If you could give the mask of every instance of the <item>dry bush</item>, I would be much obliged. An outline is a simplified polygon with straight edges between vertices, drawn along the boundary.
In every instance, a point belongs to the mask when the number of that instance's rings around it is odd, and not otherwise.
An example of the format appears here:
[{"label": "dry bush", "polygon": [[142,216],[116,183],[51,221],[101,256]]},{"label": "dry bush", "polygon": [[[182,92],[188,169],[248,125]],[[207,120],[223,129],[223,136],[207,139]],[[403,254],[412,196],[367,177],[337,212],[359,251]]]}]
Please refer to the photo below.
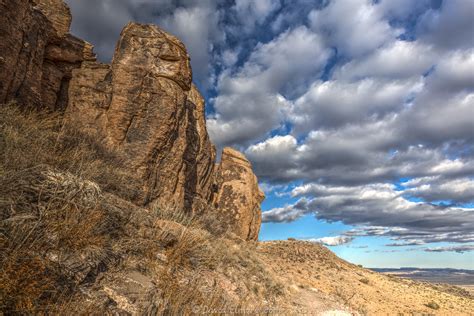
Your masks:
[{"label": "dry bush", "polygon": [[170,208],[163,208],[156,206],[152,207],[153,213],[154,218],[169,221],[178,223],[186,227],[200,227],[199,219],[193,214],[182,210]]},{"label": "dry bush", "polygon": [[[271,302],[276,298],[284,293],[284,286],[276,281],[257,256],[255,244],[233,240],[216,236],[205,229],[203,223],[196,217],[191,214],[180,212],[166,212],[155,210],[157,216],[160,220],[160,225],[154,229],[157,233],[156,238],[161,241],[165,248],[163,252],[166,258],[164,263],[150,262],[155,268],[152,274],[156,275],[156,282],[162,293],[160,300],[162,305],[161,310],[171,315],[178,314],[188,314],[193,311],[213,314],[234,313],[234,311],[244,311],[264,310],[259,304]],[[213,278],[223,279],[238,288],[229,292],[219,281]]]},{"label": "dry bush", "polygon": [[[169,260],[166,265],[155,271],[156,283],[160,290],[160,296],[155,298],[158,308],[158,314],[169,315],[183,315],[198,314],[221,315],[232,314],[239,315],[250,314],[254,315],[263,310],[266,305],[271,299],[263,295],[252,291],[258,282],[246,284],[247,290],[246,294],[240,290],[234,292],[219,282],[227,279],[223,275],[214,273],[222,262],[212,261],[217,265],[213,267],[208,266],[208,263],[198,263],[198,266],[187,263],[180,265],[175,261]],[[245,283],[243,279],[249,278],[249,274],[239,274],[240,280],[231,280],[231,284],[235,285],[239,282]],[[194,258],[197,254],[201,259],[205,257],[209,258],[201,252],[190,255]]]},{"label": "dry bush", "polygon": [[219,238],[212,241],[211,246],[214,251],[214,257],[218,263],[218,265],[226,276],[234,284],[240,284],[245,287],[241,289],[243,293],[247,291],[252,293],[246,293],[252,297],[254,302],[257,297],[264,301],[270,302],[285,294],[285,287],[271,271],[267,267],[261,260],[257,254],[256,243],[243,242],[239,243],[235,241],[224,238]]},{"label": "dry bush", "polygon": [[204,278],[194,271],[183,271],[179,274],[173,269],[165,268],[156,272],[157,282],[160,288],[160,296],[155,299],[157,303],[157,307],[159,314],[168,315],[184,315],[197,314],[202,313],[204,309],[209,310],[223,310],[228,309],[233,302],[229,302],[228,298],[223,291],[216,287],[212,288],[206,287]]},{"label": "dry bush", "polygon": [[370,283],[370,280],[366,278],[363,278],[359,280],[361,283],[368,284]]},{"label": "dry bush", "polygon": [[[193,215],[182,211],[174,212],[164,212],[156,211],[155,214],[158,219],[154,228],[155,232],[153,240],[158,242],[164,251],[169,266],[177,268],[188,268],[199,269],[201,268],[212,269],[222,262],[222,258],[226,254],[221,252],[217,251],[216,244],[218,244],[220,239],[201,227],[202,223]],[[156,247],[152,250],[156,252]]]},{"label": "dry bush", "polygon": [[218,217],[219,212],[206,210],[198,215],[197,225],[201,228],[206,230],[216,237],[229,237],[229,227],[221,220]]},{"label": "dry bush", "polygon": [[439,304],[435,303],[437,302],[432,301],[428,302],[430,303],[424,304],[428,307],[435,310],[441,309],[440,308]]},{"label": "dry bush", "polygon": [[42,258],[37,255],[33,255],[29,252],[17,250],[9,253],[3,253],[9,257],[2,259],[0,273],[0,298],[1,303],[0,310],[5,314],[20,313],[37,312],[40,307],[46,305],[56,298],[57,295],[56,288],[58,281],[56,276],[48,270],[52,267]]},{"label": "dry bush", "polygon": [[203,231],[197,231],[189,228],[184,230],[178,240],[166,253],[169,264],[174,267],[199,267],[204,266],[212,267],[213,262],[212,257],[214,253],[212,248],[211,248],[209,239],[205,235]]},{"label": "dry bush", "polygon": [[334,292],[335,295],[341,299],[343,303],[347,306],[351,306],[352,305],[351,300],[356,296],[357,292],[354,292],[350,293],[350,291],[346,290],[339,286],[336,286]]},{"label": "dry bush", "polygon": [[109,240],[107,215],[100,203],[100,189],[94,184],[80,179],[69,174],[60,174],[38,167],[27,171],[10,172],[6,178],[4,174],[0,176],[0,187],[2,187],[2,202],[0,206],[2,217],[0,224],[0,250],[1,254],[0,265],[0,296],[2,304],[0,308],[4,312],[38,313],[53,304],[57,306],[70,295],[74,293],[76,285],[73,275],[69,275],[60,264],[63,257],[82,253],[94,248],[106,251]]},{"label": "dry bush", "polygon": [[[231,298],[222,287],[216,285],[216,280],[211,280],[216,276],[214,272],[224,261],[221,257],[226,255],[214,246],[220,242],[207,231],[201,228],[201,224],[196,217],[185,212],[174,212],[155,210],[154,214],[159,224],[153,228],[155,232],[152,239],[158,241],[165,258],[164,262],[155,259],[148,261],[148,269],[153,276],[159,290],[154,299],[155,303],[155,313],[162,315],[185,315],[205,313],[212,314],[221,314],[226,311],[236,310],[242,306],[243,302],[238,302]],[[158,247],[148,248],[146,257],[153,258],[152,252],[160,251]]]},{"label": "dry bush", "polygon": [[210,233],[215,237],[222,237],[227,236],[228,232],[226,225],[216,216],[217,212],[211,211],[207,209],[199,213],[192,213],[182,209],[164,208],[153,206],[152,209],[156,218],[175,222],[187,227],[191,227],[205,230]]}]

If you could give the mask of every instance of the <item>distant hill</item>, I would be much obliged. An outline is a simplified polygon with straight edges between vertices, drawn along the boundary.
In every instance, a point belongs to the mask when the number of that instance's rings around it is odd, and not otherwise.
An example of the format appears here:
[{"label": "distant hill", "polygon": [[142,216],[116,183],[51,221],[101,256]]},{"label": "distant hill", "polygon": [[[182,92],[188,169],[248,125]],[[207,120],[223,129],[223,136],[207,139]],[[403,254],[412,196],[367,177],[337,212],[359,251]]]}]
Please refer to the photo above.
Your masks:
[{"label": "distant hill", "polygon": [[404,267],[398,269],[384,268],[374,268],[370,270],[386,274],[395,275],[399,277],[407,278],[435,283],[445,283],[455,285],[469,285],[474,286],[474,270],[443,268],[427,268]]}]

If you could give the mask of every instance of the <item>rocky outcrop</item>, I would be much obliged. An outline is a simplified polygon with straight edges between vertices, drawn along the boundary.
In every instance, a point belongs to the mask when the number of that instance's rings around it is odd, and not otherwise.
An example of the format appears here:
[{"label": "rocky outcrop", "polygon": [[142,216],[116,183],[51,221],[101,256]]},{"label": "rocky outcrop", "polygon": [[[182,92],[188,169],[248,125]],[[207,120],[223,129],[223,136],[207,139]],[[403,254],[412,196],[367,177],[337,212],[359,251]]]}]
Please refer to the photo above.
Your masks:
[{"label": "rocky outcrop", "polygon": [[68,8],[62,0],[15,0],[0,0],[0,56],[0,104],[13,100],[24,106],[35,108],[47,108],[53,110],[63,110],[67,104],[68,83],[71,77],[71,70],[80,66],[84,60],[95,60],[91,45],[69,34],[69,28],[71,21],[71,16]]},{"label": "rocky outcrop", "polygon": [[123,29],[111,64],[103,64],[96,61],[91,45],[69,34],[71,16],[68,8],[62,0],[24,0],[12,1],[0,0],[2,14],[0,21],[0,104],[13,100],[24,106],[64,111],[65,126],[91,136],[120,158],[118,167],[130,173],[129,181],[135,189],[131,197],[136,205],[177,211],[184,210],[197,214],[213,212],[228,229],[243,239],[257,240],[260,223],[260,203],[263,197],[249,163],[239,152],[225,148],[221,164],[216,165],[216,150],[209,138],[206,128],[204,99],[193,84],[189,56],[184,45],[175,37],[155,26],[130,23]]},{"label": "rocky outcrop", "polygon": [[68,35],[72,19],[69,7],[61,0],[32,0],[32,2],[35,6],[36,9],[40,10],[42,14],[46,17],[54,29],[58,37],[63,38]]},{"label": "rocky outcrop", "polygon": [[237,236],[247,240],[257,240],[261,223],[261,215],[260,204],[264,198],[263,192],[259,189],[257,179],[252,170],[250,162],[239,152],[230,148],[224,148],[222,155],[221,161],[217,169],[216,177],[217,193],[214,197],[214,204],[219,213],[219,217],[225,220],[225,225],[231,229]]},{"label": "rocky outcrop", "polygon": [[161,208],[192,211],[196,213],[215,212],[226,226],[240,238],[257,240],[260,224],[260,203],[263,197],[249,163],[241,154],[229,148],[224,150],[221,164],[215,169],[215,150],[206,131],[204,100],[191,81],[191,70],[188,55],[183,44],[179,40],[154,26],[129,23],[122,32],[111,65],[92,62],[83,63],[81,68],[74,70],[69,92],[69,103],[65,117],[67,123],[100,139],[123,158],[125,168],[132,170],[137,178],[139,189],[135,203],[144,206],[157,205]]},{"label": "rocky outcrop", "polygon": [[157,203],[161,208],[202,210],[210,198],[215,156],[215,150],[209,139],[206,129],[203,98],[191,83],[191,71],[188,55],[181,41],[154,26],[131,23],[123,29],[111,66],[95,63],[84,63],[80,69],[74,70],[69,93],[69,104],[65,117],[68,124],[102,139],[105,144],[119,154],[124,160],[124,167],[133,170],[140,184],[139,193],[135,202],[145,206]]}]

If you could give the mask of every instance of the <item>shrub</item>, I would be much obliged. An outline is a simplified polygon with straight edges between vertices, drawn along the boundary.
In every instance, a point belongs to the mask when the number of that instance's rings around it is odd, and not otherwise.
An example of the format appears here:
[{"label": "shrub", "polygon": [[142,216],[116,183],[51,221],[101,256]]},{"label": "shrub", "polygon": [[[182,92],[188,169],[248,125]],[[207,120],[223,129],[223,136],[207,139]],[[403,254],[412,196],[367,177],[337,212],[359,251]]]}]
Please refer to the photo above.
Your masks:
[{"label": "shrub", "polygon": [[55,258],[62,254],[79,253],[92,247],[105,252],[108,239],[106,213],[99,205],[100,191],[93,184],[88,185],[72,175],[65,176],[38,168],[27,171],[12,172],[0,175],[0,183],[2,198],[0,209],[2,217],[0,224],[1,233],[0,238],[0,292],[2,304],[1,310],[7,314],[16,312],[36,314],[46,306],[59,303],[74,293],[76,285],[74,275],[70,275],[59,266]]},{"label": "shrub", "polygon": [[437,302],[432,301],[424,305],[432,309],[437,310],[441,307],[436,303]]},{"label": "shrub", "polygon": [[359,280],[361,283],[368,284],[370,283],[369,279],[365,278],[363,278]]}]

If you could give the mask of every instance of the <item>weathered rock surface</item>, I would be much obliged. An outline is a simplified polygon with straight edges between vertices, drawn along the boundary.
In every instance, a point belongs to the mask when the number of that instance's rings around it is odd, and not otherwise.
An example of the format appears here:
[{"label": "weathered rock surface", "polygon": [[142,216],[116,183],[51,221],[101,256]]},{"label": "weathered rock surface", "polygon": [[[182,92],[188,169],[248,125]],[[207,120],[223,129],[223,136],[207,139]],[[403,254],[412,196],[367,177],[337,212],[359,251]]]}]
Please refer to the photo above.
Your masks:
[{"label": "weathered rock surface", "polygon": [[247,240],[257,240],[261,223],[261,215],[260,204],[264,198],[263,192],[259,189],[257,179],[252,170],[250,162],[239,152],[230,148],[224,148],[222,155],[221,161],[217,169],[216,177],[217,193],[214,197],[214,204],[219,213],[219,217],[223,218],[226,222],[225,224],[238,236]]},{"label": "weathered rock surface", "polygon": [[108,147],[113,149],[125,159],[124,167],[133,170],[141,185],[136,203],[147,206],[156,203],[163,208],[180,209],[195,209],[202,208],[210,198],[210,191],[216,151],[210,141],[206,130],[204,112],[204,102],[198,91],[191,83],[191,71],[188,55],[181,41],[154,26],[131,23],[123,29],[111,66],[97,63],[84,63],[80,69],[74,70],[69,93],[70,102],[65,117],[66,121],[83,131],[101,138]]},{"label": "weathered rock surface", "polygon": [[203,98],[191,81],[191,71],[188,55],[183,44],[177,39],[154,26],[131,23],[123,29],[111,65],[89,62],[83,63],[81,68],[74,70],[69,91],[69,103],[65,117],[67,123],[100,139],[123,157],[125,168],[132,169],[137,178],[140,188],[135,203],[146,206],[155,204],[162,208],[191,210],[196,213],[215,211],[220,217],[224,217],[229,229],[243,239],[257,239],[260,225],[260,203],[263,197],[249,163],[240,153],[230,149],[225,149],[218,173],[215,173],[215,149],[209,139],[205,123],[205,107]]},{"label": "weathered rock surface", "polygon": [[32,0],[32,2],[38,10],[39,9],[52,25],[57,35],[61,38],[63,38],[68,35],[72,19],[69,7],[61,0]]},{"label": "weathered rock surface", "polygon": [[36,0],[32,1],[24,0],[0,0],[0,59],[0,103],[15,100],[24,106],[35,108],[48,108],[53,110],[64,109],[67,104],[68,83],[71,77],[71,69],[79,67],[84,60],[95,60],[91,45],[69,34],[69,28],[71,21],[71,16],[68,8],[62,0]]},{"label": "weathered rock surface", "polygon": [[69,9],[62,0],[22,0],[14,1],[0,0],[0,104],[15,100],[23,106],[64,111],[65,126],[93,136],[103,145],[118,155],[122,164],[118,167],[130,172],[130,183],[136,188],[131,196],[136,205],[148,207],[156,206],[170,210],[184,210],[195,213],[214,212],[230,230],[243,239],[257,239],[260,223],[260,213],[259,206],[263,196],[259,190],[255,177],[247,160],[240,154],[230,149],[225,149],[222,162],[217,169],[215,147],[210,141],[206,128],[204,99],[193,84],[189,56],[184,45],[175,37],[155,26],[130,23],[122,30],[111,65],[97,62],[91,45],[69,34],[71,17]]}]

